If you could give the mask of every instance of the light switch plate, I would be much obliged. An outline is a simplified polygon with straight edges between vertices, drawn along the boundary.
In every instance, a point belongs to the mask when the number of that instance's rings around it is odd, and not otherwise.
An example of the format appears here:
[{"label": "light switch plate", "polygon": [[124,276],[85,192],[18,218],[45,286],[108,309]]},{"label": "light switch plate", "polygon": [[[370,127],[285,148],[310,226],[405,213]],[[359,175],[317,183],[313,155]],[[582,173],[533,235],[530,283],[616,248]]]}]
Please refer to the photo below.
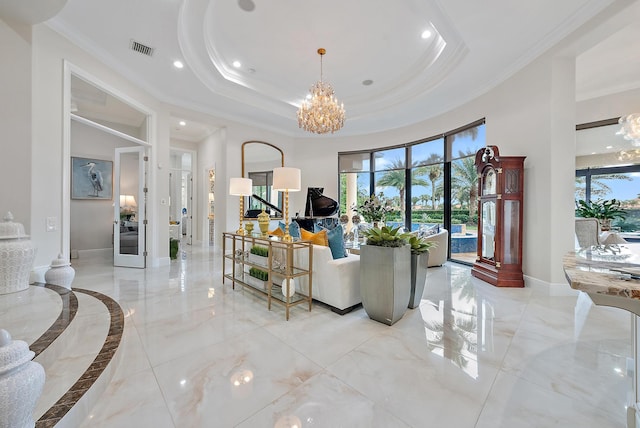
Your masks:
[{"label": "light switch plate", "polygon": [[57,217],[47,217],[46,220],[46,231],[49,232],[56,231],[57,229]]}]

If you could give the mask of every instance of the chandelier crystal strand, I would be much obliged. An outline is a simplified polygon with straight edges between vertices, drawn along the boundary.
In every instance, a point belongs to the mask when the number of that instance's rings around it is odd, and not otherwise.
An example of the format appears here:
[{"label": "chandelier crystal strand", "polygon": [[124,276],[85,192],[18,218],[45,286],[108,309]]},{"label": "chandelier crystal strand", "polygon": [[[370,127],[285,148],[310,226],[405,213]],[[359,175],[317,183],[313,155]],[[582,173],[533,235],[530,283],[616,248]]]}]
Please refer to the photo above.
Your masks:
[{"label": "chandelier crystal strand", "polygon": [[298,123],[299,127],[307,131],[318,134],[333,133],[343,127],[345,119],[345,114],[344,105],[339,103],[335,97],[333,87],[328,83],[323,82],[322,57],[327,51],[321,48],[317,50],[320,57],[321,72],[320,80],[310,87],[311,98],[304,101],[298,111]]},{"label": "chandelier crystal strand", "polygon": [[619,123],[623,126],[617,133],[618,135],[622,135],[624,139],[631,141],[633,146],[640,146],[640,113],[634,113],[627,115],[620,118]]}]

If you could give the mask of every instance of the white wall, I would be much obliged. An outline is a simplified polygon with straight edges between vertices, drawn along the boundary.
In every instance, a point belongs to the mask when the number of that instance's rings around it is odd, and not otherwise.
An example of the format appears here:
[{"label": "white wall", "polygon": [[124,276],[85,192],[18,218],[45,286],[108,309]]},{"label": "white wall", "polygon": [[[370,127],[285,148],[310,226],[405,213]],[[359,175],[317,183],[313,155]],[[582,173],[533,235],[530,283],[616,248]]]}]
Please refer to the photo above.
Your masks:
[{"label": "white wall", "polygon": [[[104,249],[112,247],[112,240],[114,213],[114,200],[81,200],[71,199],[70,204],[70,249],[75,250]],[[115,147],[130,147],[133,143],[78,122],[71,121],[71,156],[76,157],[91,158],[114,161]],[[137,194],[137,186],[128,187],[126,178],[121,184],[121,194]],[[121,167],[125,172],[129,170],[137,171],[137,164],[128,166],[126,164]]]},{"label": "white wall", "polygon": [[[156,143],[150,152],[149,175],[147,247],[150,256],[148,263],[152,265],[169,262],[168,235],[168,205],[160,203],[168,200],[169,128],[169,114],[166,108],[155,99],[103,64],[44,25],[40,24],[33,27],[33,57],[34,67],[32,76],[33,106],[32,114],[33,136],[31,207],[32,240],[38,251],[34,265],[37,269],[47,265],[61,251],[64,231],[60,227],[57,231],[46,233],[45,226],[47,217],[55,217],[64,228],[62,167],[69,159],[63,159],[63,95],[64,91],[63,66],[65,60],[94,77],[107,86],[115,89],[156,114],[150,121],[151,127],[150,138]],[[52,187],[41,183],[55,183]],[[162,226],[157,223],[163,219]]]},{"label": "white wall", "polygon": [[26,233],[30,234],[31,224],[31,131],[31,75],[32,71],[31,48],[31,27],[11,27],[0,19],[0,55],[3,59],[0,63],[0,130],[0,145],[2,152],[0,159],[0,221],[9,210],[13,213],[14,221],[24,224]]}]

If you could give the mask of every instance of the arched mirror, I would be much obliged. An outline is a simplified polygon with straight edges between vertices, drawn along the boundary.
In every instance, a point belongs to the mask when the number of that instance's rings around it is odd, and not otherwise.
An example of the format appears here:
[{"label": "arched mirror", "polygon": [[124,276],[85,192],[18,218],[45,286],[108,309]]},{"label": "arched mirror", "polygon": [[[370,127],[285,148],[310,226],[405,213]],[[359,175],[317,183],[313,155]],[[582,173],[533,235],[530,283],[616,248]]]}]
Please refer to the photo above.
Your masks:
[{"label": "arched mirror", "polygon": [[272,218],[281,218],[283,203],[281,194],[273,190],[273,168],[284,166],[284,155],[281,149],[269,143],[258,141],[248,141],[242,144],[242,176],[248,178],[252,179],[253,191],[253,196],[247,198],[245,202],[245,218],[256,218],[263,208]]}]

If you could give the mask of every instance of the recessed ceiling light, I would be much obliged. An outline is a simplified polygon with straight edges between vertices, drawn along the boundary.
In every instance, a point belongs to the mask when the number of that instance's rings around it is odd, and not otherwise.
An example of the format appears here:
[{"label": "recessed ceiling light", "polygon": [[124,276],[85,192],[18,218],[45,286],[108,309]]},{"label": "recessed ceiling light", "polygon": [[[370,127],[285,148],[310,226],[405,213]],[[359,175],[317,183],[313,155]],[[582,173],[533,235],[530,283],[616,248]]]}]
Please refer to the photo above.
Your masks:
[{"label": "recessed ceiling light", "polygon": [[365,79],[367,80],[363,80],[362,84],[365,86],[368,86],[373,84],[373,80],[369,79]]},{"label": "recessed ceiling light", "polygon": [[181,61],[177,60],[176,59],[173,64],[176,68],[181,69],[185,66],[184,65]]},{"label": "recessed ceiling light", "polygon": [[179,124],[181,126],[185,126],[186,124],[186,122],[184,121],[180,121]]},{"label": "recessed ceiling light", "polygon": [[241,63],[240,62],[236,60],[237,61],[233,61],[233,63],[232,63],[235,68],[239,68],[241,67]]},{"label": "recessed ceiling light", "polygon": [[610,145],[609,145],[605,147],[607,148],[605,149],[610,149],[614,147]]},{"label": "recessed ceiling light", "polygon": [[432,33],[430,30],[426,30],[422,32],[421,37],[423,39],[427,39],[431,37]]}]

